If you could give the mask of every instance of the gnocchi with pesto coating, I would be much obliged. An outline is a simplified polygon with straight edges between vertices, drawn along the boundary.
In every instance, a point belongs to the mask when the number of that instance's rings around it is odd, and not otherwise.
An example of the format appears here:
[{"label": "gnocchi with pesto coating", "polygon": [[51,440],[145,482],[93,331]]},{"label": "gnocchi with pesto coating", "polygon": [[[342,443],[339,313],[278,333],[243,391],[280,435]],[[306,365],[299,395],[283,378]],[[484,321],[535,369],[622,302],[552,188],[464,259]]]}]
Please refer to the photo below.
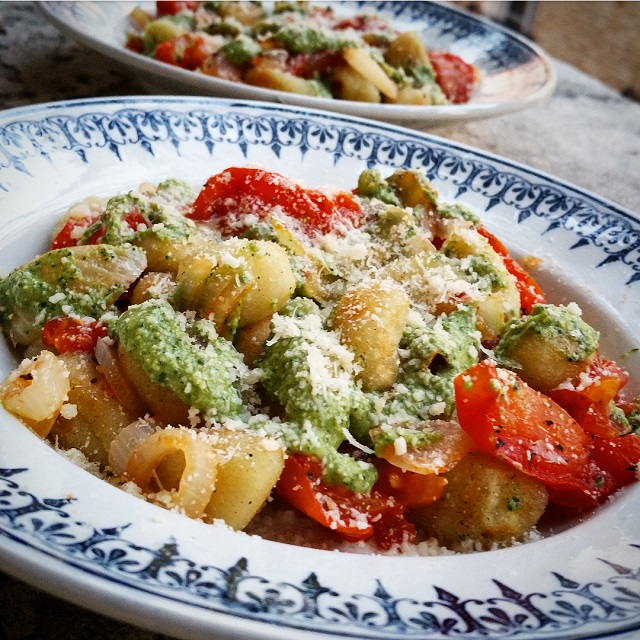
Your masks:
[{"label": "gnocchi with pesto coating", "polygon": [[[54,230],[50,249],[0,279],[0,327],[24,358],[0,387],[1,404],[39,438],[63,450],[73,450],[111,484],[136,488],[142,498],[195,520],[291,542],[265,524],[286,514],[304,529],[311,519],[321,526],[333,545],[380,553],[422,552],[424,541],[457,552],[481,551],[532,540],[549,505],[570,515],[596,508],[620,488],[635,481],[640,454],[636,399],[624,397],[629,373],[600,353],[599,334],[575,304],[552,305],[534,279],[483,225],[482,216],[461,202],[447,202],[422,170],[399,168],[385,176],[371,166],[353,178],[354,189],[312,186],[259,166],[232,166],[213,174],[201,187],[176,178],[73,205]],[[387,101],[394,91],[382,77],[389,65],[426,65],[428,53],[412,35],[398,35],[382,58],[338,51],[350,74],[358,72]],[[250,20],[259,7],[248,4],[232,23]],[[148,37],[163,38],[168,33],[157,24]]]}]

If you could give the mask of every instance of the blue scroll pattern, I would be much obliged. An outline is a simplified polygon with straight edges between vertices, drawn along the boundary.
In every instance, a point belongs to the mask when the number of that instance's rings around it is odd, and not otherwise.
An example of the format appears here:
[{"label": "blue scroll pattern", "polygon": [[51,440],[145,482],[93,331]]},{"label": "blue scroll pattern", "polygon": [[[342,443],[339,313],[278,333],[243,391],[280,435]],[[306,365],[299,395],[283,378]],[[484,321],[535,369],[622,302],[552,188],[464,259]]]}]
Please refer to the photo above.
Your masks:
[{"label": "blue scroll pattern", "polygon": [[601,560],[610,570],[610,577],[603,583],[583,583],[554,572],[557,586],[548,593],[523,593],[494,578],[495,594],[489,597],[465,599],[448,590],[432,585],[433,598],[421,601],[395,597],[380,580],[372,593],[341,594],[329,585],[322,584],[313,573],[299,583],[276,583],[253,573],[246,558],[240,558],[230,567],[220,567],[197,563],[181,555],[178,544],[172,539],[157,548],[141,546],[127,539],[127,525],[98,529],[74,519],[70,513],[73,499],[38,497],[21,489],[15,478],[29,470],[22,468],[0,468],[0,519],[4,532],[36,547],[44,545],[63,561],[117,582],[197,606],[271,624],[286,624],[294,628],[329,631],[347,636],[375,638],[445,638],[516,638],[526,632],[542,638],[561,633],[578,633],[582,627],[596,623],[640,629],[640,565],[622,566]]},{"label": "blue scroll pattern", "polygon": [[53,114],[40,120],[18,120],[0,126],[0,189],[8,190],[2,180],[2,171],[9,168],[28,173],[28,159],[36,155],[48,158],[61,152],[74,153],[86,163],[89,150],[107,148],[118,161],[128,146],[139,146],[153,158],[156,146],[170,144],[179,156],[185,144],[202,144],[210,156],[225,145],[235,145],[247,158],[252,147],[268,148],[277,158],[288,148],[296,148],[303,156],[312,151],[329,154],[336,165],[343,159],[354,159],[369,167],[424,169],[428,177],[455,185],[458,197],[468,192],[483,196],[487,211],[499,204],[508,206],[514,211],[517,224],[535,216],[547,224],[544,234],[563,229],[575,235],[574,250],[588,245],[600,252],[599,266],[615,263],[624,269],[627,286],[640,281],[640,224],[636,218],[587,196],[561,186],[548,178],[539,177],[503,163],[503,168],[477,154],[471,154],[443,141],[431,139],[427,136],[380,126],[361,124],[336,116],[330,118],[277,108],[261,107],[251,114],[247,106],[234,112],[233,103],[225,111],[204,106],[187,111],[174,110],[170,106],[147,110],[140,108],[124,108],[112,113],[93,111],[78,116]]}]

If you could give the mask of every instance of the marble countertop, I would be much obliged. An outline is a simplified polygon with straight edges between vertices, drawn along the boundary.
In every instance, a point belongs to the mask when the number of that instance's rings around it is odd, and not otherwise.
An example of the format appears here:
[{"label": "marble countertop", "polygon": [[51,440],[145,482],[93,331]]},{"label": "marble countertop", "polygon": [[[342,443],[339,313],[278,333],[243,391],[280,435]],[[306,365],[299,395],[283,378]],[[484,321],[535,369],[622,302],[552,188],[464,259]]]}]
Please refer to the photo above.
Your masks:
[{"label": "marble countertop", "polygon": [[[429,131],[434,134],[476,147],[520,162],[563,179],[636,212],[640,212],[640,104],[625,98],[593,78],[564,63],[557,62],[558,84],[555,93],[544,103],[521,112],[469,123],[443,126]],[[74,98],[148,94],[147,90],[116,63],[77,43],[49,24],[29,2],[0,2],[0,109]],[[116,638],[120,640],[160,640],[163,636],[138,629],[82,609],[0,573],[0,602],[4,604],[0,622],[0,640],[60,640]]]}]

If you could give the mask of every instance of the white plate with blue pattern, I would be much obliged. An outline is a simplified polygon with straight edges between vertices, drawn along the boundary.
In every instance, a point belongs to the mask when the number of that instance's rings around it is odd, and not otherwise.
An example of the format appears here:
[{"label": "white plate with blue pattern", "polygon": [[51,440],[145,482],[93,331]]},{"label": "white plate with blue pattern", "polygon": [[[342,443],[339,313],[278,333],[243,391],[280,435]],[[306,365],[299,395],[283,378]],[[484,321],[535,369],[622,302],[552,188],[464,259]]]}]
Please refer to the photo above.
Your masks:
[{"label": "white plate with blue pattern", "polygon": [[[640,633],[640,485],[626,488],[589,516],[525,545],[468,555],[425,557],[369,556],[296,547],[193,521],[140,500],[96,478],[57,453],[0,408],[0,568],[36,586],[103,614],[181,638],[238,638],[255,639],[334,638],[408,640],[574,640],[578,638],[636,639]],[[9,110],[0,114],[0,275],[44,250],[56,220],[69,204],[91,194],[108,195],[173,175],[199,186],[210,175],[230,165],[256,163],[315,185],[353,186],[360,171],[371,166],[385,174],[402,167],[424,169],[445,200],[458,199],[475,209],[516,255],[533,254],[544,260],[538,275],[555,303],[575,299],[593,324],[603,328],[602,352],[637,373],[640,369],[640,326],[640,219],[634,214],[566,183],[504,159],[438,138],[389,125],[299,108],[207,98],[133,97],[54,103]],[[16,355],[0,342],[0,379],[16,366]]]},{"label": "white plate with blue pattern", "polygon": [[[442,3],[402,1],[390,2],[325,2],[321,4],[334,7],[337,14],[345,16],[362,11],[375,11],[388,18],[400,31],[419,30],[429,48],[450,51],[478,67],[483,77],[468,103],[440,106],[415,106],[365,103],[310,97],[233,82],[186,70],[160,62],[125,49],[126,36],[131,29],[129,14],[134,6],[133,2],[45,2],[37,4],[46,17],[59,28],[94,49],[125,65],[140,82],[154,93],[161,92],[246,99],[298,105],[390,122],[421,126],[489,117],[524,109],[547,98],[556,87],[556,71],[550,58],[542,49],[528,39],[485,19]],[[153,2],[135,2],[153,12]]]}]

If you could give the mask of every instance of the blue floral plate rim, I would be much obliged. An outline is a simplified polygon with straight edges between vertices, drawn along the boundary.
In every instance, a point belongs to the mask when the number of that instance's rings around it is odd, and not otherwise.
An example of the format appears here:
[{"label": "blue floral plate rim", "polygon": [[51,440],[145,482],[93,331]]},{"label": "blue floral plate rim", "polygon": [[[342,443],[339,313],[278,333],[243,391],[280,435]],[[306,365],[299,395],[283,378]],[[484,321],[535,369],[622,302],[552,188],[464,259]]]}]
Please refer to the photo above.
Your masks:
[{"label": "blue floral plate rim", "polygon": [[[571,530],[520,547],[465,556],[394,558],[333,553],[273,543],[189,521],[128,496],[83,471],[42,443],[7,414],[0,413],[0,564],[8,572],[102,613],[180,637],[205,637],[214,631],[225,637],[287,638],[308,637],[526,639],[629,638],[640,629],[638,487],[630,488]],[[349,181],[361,167],[421,166],[447,196],[469,202],[515,242],[520,234],[550,243],[563,264],[575,264],[580,276],[605,281],[597,295],[622,308],[606,316],[622,324],[637,317],[640,221],[635,214],[568,184],[508,160],[442,139],[393,126],[298,108],[232,100],[145,97],[81,100],[11,109],[0,114],[0,265],[3,273],[18,257],[14,237],[53,223],[46,209],[76,193],[85,180],[89,189],[103,183],[91,176],[108,168],[122,184],[144,177],[153,160],[166,163],[165,169],[188,172],[203,162],[219,163],[218,155],[268,163],[279,170]],[[3,377],[14,361],[5,348],[0,354],[0,371]],[[42,194],[26,193],[36,182]],[[537,567],[523,576],[518,567]],[[55,469],[52,478],[40,470]],[[197,179],[214,171],[206,168]]]},{"label": "blue floral plate rim", "polygon": [[[364,10],[376,11],[388,17],[403,30],[419,29],[432,49],[441,48],[460,55],[480,69],[482,80],[468,103],[426,107],[407,105],[374,104],[335,100],[327,100],[245,85],[187,71],[131,52],[124,47],[131,2],[88,2],[84,0],[64,2],[46,1],[38,4],[38,8],[51,23],[89,47],[121,63],[153,93],[165,92],[275,102],[399,123],[415,122],[424,125],[466,121],[519,111],[545,100],[555,90],[557,74],[553,60],[541,47],[526,37],[483,17],[445,3],[425,1],[329,1],[321,3],[346,14]],[[137,4],[152,9],[153,3],[143,1]]]}]

